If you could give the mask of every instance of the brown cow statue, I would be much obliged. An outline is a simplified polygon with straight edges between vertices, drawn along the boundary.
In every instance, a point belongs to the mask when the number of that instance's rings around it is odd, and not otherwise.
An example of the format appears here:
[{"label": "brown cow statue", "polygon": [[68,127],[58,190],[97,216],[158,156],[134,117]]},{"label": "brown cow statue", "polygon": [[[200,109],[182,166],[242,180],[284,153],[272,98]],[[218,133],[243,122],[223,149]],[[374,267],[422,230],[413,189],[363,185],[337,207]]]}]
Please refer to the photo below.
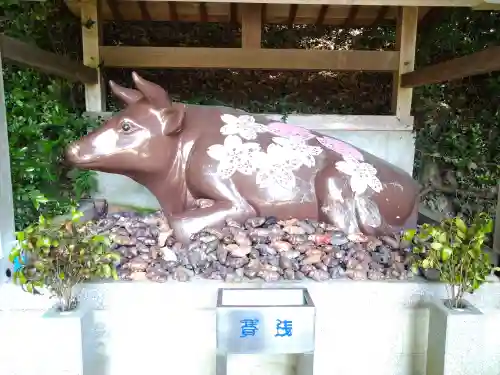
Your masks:
[{"label": "brown cow statue", "polygon": [[[178,240],[184,242],[189,241],[190,236],[206,227],[221,227],[227,218],[242,221],[253,216],[274,216],[279,219],[293,218],[319,220],[332,224],[348,234],[384,235],[396,232],[415,225],[418,186],[409,174],[385,161],[340,140],[284,123],[270,121],[263,116],[249,114],[243,111],[227,107],[204,106],[173,103],[163,88],[132,73],[136,89],[122,87],[111,81],[110,85],[113,93],[126,104],[126,108],[109,119],[98,129],[68,146],[67,159],[76,167],[125,175],[145,186],[156,196]],[[214,204],[201,206],[195,204],[196,199],[210,199]]]}]

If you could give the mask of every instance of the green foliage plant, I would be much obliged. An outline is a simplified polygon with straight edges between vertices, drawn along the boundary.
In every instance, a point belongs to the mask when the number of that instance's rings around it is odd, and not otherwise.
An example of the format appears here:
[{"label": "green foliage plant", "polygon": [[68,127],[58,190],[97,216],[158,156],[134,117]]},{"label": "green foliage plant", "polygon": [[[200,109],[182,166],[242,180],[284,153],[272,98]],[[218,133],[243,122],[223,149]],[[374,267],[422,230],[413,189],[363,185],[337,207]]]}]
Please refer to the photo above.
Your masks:
[{"label": "green foliage plant", "polygon": [[446,284],[448,295],[447,307],[455,309],[464,307],[464,293],[470,293],[478,289],[492,272],[499,269],[492,266],[489,255],[483,248],[488,235],[493,230],[493,221],[487,213],[482,212],[477,215],[469,226],[459,217],[443,219],[440,224],[433,226],[429,224],[425,224],[417,230],[409,230],[405,232],[403,238],[413,244],[414,268],[421,268],[426,269],[433,268],[439,271],[440,280]]},{"label": "green foliage plant", "polygon": [[[64,150],[68,144],[84,135],[97,124],[92,120],[86,118],[81,114],[82,103],[76,99],[84,97],[81,92],[83,85],[71,83],[58,77],[45,75],[33,69],[13,65],[8,61],[4,61],[3,69],[10,158],[16,230],[20,230],[37,221],[39,213],[31,203],[43,195],[50,199],[44,206],[45,214],[50,217],[70,212],[72,201],[88,197],[96,188],[95,172],[73,169],[64,162]],[[74,50],[81,52],[79,37],[81,33],[81,26],[77,18],[71,15],[61,0],[50,0],[43,2],[28,2],[16,0],[6,0],[0,3],[0,32],[46,50],[78,60],[78,56]]]},{"label": "green foliage plant", "polygon": [[80,220],[83,213],[72,207],[70,218],[58,223],[40,214],[38,222],[29,226],[25,229],[16,233],[18,243],[9,256],[11,263],[17,258],[22,260],[21,267],[12,274],[14,282],[20,284],[26,292],[39,294],[38,288],[46,288],[58,301],[56,305],[57,309],[62,312],[74,310],[78,305],[78,297],[75,292],[75,287],[86,280],[113,278],[118,279],[115,264],[120,258],[118,254],[110,251],[110,242],[109,238],[92,232],[89,222],[84,223]]}]

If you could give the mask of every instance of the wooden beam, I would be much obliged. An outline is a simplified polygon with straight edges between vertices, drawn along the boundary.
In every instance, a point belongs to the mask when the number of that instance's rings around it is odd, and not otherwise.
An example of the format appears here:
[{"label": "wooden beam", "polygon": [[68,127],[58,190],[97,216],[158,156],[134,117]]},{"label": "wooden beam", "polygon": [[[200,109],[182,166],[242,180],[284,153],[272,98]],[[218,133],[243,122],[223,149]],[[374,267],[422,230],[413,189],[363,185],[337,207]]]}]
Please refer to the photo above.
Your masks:
[{"label": "wooden beam", "polygon": [[[194,3],[160,2],[139,2],[135,4],[125,3],[119,0],[115,0],[122,18],[127,21],[166,21],[199,22],[200,18],[199,9]],[[312,24],[335,25],[340,26],[348,16],[350,7],[342,6],[328,6],[312,5],[310,6],[299,6],[294,20],[294,24]],[[241,3],[232,3],[228,4],[207,2],[207,22],[227,23],[231,19],[234,24],[241,22]],[[270,5],[266,13],[265,23],[270,24],[286,24],[290,19],[290,5]],[[372,25],[379,12],[379,7],[362,7],[352,24],[359,27]],[[101,5],[101,21],[113,21],[114,17],[108,3],[103,1]],[[395,25],[397,9],[393,7],[388,7],[388,12],[382,21],[384,25]],[[80,3],[75,0],[65,0],[69,8],[74,15],[80,15]],[[262,8],[264,9],[266,4],[262,3]]]},{"label": "wooden beam", "polygon": [[390,9],[391,8],[387,6],[383,6],[382,8],[381,6],[376,17],[373,22],[370,26],[373,27],[375,27],[382,23]]},{"label": "wooden beam", "polygon": [[67,57],[43,50],[35,46],[4,35],[0,35],[0,46],[3,57],[8,60],[21,65],[34,68],[47,74],[54,75],[67,79],[74,82],[93,83],[97,82],[97,71],[82,64],[72,60]]},{"label": "wooden beam", "polygon": [[324,23],[326,14],[327,14],[329,6],[327,5],[322,5],[318,13],[318,16],[315,24],[318,26],[322,25]]},{"label": "wooden beam", "polygon": [[100,46],[100,52],[105,67],[133,68],[218,68],[222,69],[229,68],[276,70],[321,70],[344,71],[396,71],[398,67],[399,55],[398,51],[313,50],[285,49],[260,49],[226,48],[178,47],[143,47],[121,46]]},{"label": "wooden beam", "polygon": [[207,4],[205,2],[201,2],[199,3],[200,21],[206,23],[208,20]]},{"label": "wooden beam", "polygon": [[242,19],[241,32],[241,42],[242,48],[246,48],[257,49],[261,48],[262,20],[262,8],[261,4],[241,4],[241,15]]},{"label": "wooden beam", "polygon": [[236,25],[238,22],[238,4],[234,3],[230,3],[230,10],[229,17],[229,21],[231,24]]},{"label": "wooden beam", "polygon": [[290,6],[288,18],[287,23],[288,26],[291,27],[294,25],[296,19],[298,8],[299,6],[296,4],[291,4]]},{"label": "wooden beam", "polygon": [[[149,12],[147,5],[147,3],[141,2],[138,3],[141,16],[141,19],[145,21],[151,21],[152,19],[151,15]],[[101,16],[102,18],[102,15]]]},{"label": "wooden beam", "polygon": [[81,3],[82,40],[83,48],[83,59],[85,65],[97,70],[97,82],[85,85],[85,94],[86,110],[101,111],[105,110],[106,101],[105,86],[102,82],[102,76],[100,70],[101,61],[99,47],[102,37],[99,0],[88,0]]},{"label": "wooden beam", "polygon": [[416,45],[418,18],[418,7],[401,7],[399,10],[397,27],[396,32],[396,49],[399,50],[399,65],[397,71],[394,75],[393,82],[392,109],[394,114],[401,119],[411,115],[412,98],[413,90],[410,88],[405,88],[401,86],[401,79],[402,75],[413,70],[414,66]]},{"label": "wooden beam", "polygon": [[[327,131],[331,130],[342,131],[381,131],[392,132],[396,131],[407,132],[413,131],[413,125],[414,121],[413,117],[408,118],[403,121],[394,116],[380,115],[308,115],[304,114],[294,115],[287,116],[287,123],[294,124],[318,131]],[[85,112],[84,116],[94,119],[108,120],[112,115],[117,114],[112,112]],[[251,114],[257,116],[264,116],[271,121],[282,121],[282,115],[273,113],[265,113],[261,114]]]},{"label": "wooden beam", "polygon": [[355,6],[350,7],[349,12],[347,17],[344,21],[342,27],[346,28],[353,27],[355,20],[360,9],[360,7],[355,5]]},{"label": "wooden beam", "polygon": [[496,46],[466,56],[460,57],[430,66],[419,68],[415,71],[403,74],[401,84],[404,87],[416,87],[424,85],[444,82],[463,78],[492,72],[500,70],[500,47]]},{"label": "wooden beam", "polygon": [[176,3],[172,1],[168,1],[169,15],[169,20],[172,21],[178,21],[179,19],[178,13],[177,11],[177,7]]},{"label": "wooden beam", "polygon": [[[428,6],[433,7],[437,6],[450,7],[473,7],[478,5],[484,1],[481,0],[266,0],[265,4],[284,4],[288,5],[292,4],[307,5],[337,5],[352,6],[356,5],[363,6],[407,6],[411,7],[416,6]],[[262,0],[233,0],[230,2],[239,3],[262,3]],[[121,2],[132,2],[145,1],[153,3],[166,1],[164,0],[121,0]],[[211,0],[210,3],[227,3],[229,0]],[[175,1],[180,3],[184,2],[192,2],[192,0],[177,0]],[[81,0],[82,4],[94,0]]]}]

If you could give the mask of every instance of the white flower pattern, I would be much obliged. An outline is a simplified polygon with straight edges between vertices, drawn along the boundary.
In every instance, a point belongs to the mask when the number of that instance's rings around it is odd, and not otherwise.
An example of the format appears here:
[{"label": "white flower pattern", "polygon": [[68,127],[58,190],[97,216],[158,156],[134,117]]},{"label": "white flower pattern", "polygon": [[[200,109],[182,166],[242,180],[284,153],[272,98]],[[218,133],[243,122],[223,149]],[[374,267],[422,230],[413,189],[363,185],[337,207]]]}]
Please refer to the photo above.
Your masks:
[{"label": "white flower pattern", "polygon": [[208,147],[207,152],[208,156],[220,162],[217,168],[217,173],[221,178],[226,179],[230,178],[236,171],[246,175],[252,175],[256,170],[256,161],[260,159],[259,154],[263,154],[262,153],[259,143],[251,142],[243,143],[241,138],[236,135],[230,135],[225,138],[224,144],[216,144]]},{"label": "white flower pattern", "polygon": [[241,137],[246,140],[256,140],[258,133],[262,133],[267,131],[267,127],[261,124],[256,123],[253,116],[246,115],[242,115],[237,117],[229,114],[221,115],[221,120],[226,124],[221,127],[220,132],[224,135],[237,135]]},{"label": "white flower pattern", "polygon": [[301,164],[311,167],[315,166],[315,157],[322,153],[322,148],[317,146],[311,146],[306,143],[303,139],[295,137],[289,138],[277,137],[273,137],[272,140],[277,144],[283,147],[284,151],[290,155],[294,159],[300,160]]},{"label": "white flower pattern", "polygon": [[378,193],[382,191],[383,187],[380,181],[376,175],[377,171],[372,165],[364,162],[360,162],[354,158],[346,157],[343,161],[336,162],[336,168],[340,171],[350,176],[350,186],[353,193],[358,194],[364,193],[368,187],[369,187]]},{"label": "white flower pattern", "polygon": [[270,144],[267,149],[267,153],[261,153],[256,156],[257,167],[256,182],[261,188],[269,188],[276,184],[287,190],[295,187],[296,179],[293,171],[299,169],[302,164],[299,159],[287,157],[286,150],[281,146],[274,144]]}]

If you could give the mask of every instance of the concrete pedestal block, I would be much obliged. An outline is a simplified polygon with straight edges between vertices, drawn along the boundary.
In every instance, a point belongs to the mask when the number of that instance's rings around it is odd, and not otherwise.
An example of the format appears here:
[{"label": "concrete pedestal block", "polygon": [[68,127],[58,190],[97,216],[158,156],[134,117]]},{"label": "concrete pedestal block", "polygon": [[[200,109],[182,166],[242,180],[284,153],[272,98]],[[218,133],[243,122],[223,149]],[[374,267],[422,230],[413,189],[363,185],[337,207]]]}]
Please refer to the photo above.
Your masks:
[{"label": "concrete pedestal block", "polygon": [[438,299],[431,302],[430,306],[429,327],[427,351],[427,375],[462,375],[466,374],[485,375],[484,360],[485,317],[482,312],[467,301],[463,309],[450,309],[445,304],[446,300]]},{"label": "concrete pedestal block", "polygon": [[9,341],[2,341],[0,356],[0,374],[19,375],[92,375],[86,366],[91,364],[92,358],[86,355],[91,353],[92,344],[88,339],[92,335],[86,334],[92,326],[92,314],[83,309],[79,309],[65,313],[60,313],[53,309],[46,311],[22,311],[0,312],[0,330],[3,337],[8,337]]}]

